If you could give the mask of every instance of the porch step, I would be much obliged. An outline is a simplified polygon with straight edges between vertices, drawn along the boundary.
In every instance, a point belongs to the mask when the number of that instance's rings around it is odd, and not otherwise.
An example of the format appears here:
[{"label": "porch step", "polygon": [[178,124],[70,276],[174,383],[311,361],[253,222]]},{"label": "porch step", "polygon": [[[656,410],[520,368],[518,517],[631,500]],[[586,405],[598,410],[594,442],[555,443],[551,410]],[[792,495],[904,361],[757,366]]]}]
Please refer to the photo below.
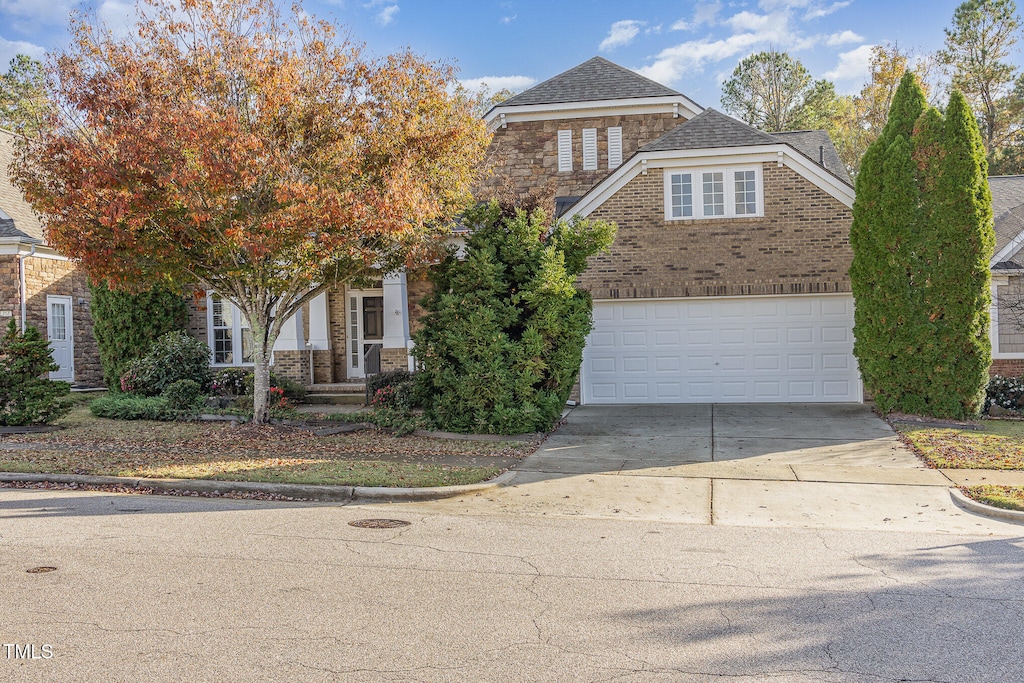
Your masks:
[{"label": "porch step", "polygon": [[311,392],[306,394],[304,399],[304,403],[309,404],[328,405],[326,404],[341,405],[363,405],[365,402],[365,395],[363,392],[355,393],[333,393]]},{"label": "porch step", "polygon": [[307,393],[304,402],[308,404],[329,404],[362,405],[365,401],[365,383],[346,383],[315,384],[306,386]]}]

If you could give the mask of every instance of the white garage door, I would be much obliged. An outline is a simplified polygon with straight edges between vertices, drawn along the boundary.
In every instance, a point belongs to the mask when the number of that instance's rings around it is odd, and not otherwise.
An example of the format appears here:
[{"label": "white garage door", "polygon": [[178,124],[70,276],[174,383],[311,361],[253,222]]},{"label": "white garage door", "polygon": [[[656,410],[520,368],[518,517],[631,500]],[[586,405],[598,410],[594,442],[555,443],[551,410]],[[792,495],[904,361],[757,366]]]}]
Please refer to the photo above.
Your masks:
[{"label": "white garage door", "polygon": [[594,328],[585,347],[581,381],[583,403],[788,402],[861,402],[862,390],[853,350],[853,298],[849,295],[802,296],[603,302],[594,304]]}]

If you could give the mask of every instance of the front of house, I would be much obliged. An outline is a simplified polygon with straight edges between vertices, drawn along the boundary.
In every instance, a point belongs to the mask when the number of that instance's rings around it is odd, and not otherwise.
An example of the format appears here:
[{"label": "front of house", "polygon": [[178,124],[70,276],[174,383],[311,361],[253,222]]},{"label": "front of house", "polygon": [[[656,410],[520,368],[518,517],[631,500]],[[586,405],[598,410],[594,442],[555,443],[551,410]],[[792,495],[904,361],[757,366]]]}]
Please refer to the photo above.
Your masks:
[{"label": "front of house", "polygon": [[[853,256],[848,241],[854,190],[827,135],[817,130],[768,135],[713,110],[705,110],[684,95],[596,57],[502,103],[484,116],[494,134],[486,162],[493,171],[476,191],[484,196],[502,186],[520,194],[554,195],[560,213],[615,221],[620,231],[610,254],[594,257],[580,281],[595,299],[594,322],[581,369],[580,397],[584,403],[665,402],[842,402],[862,400],[863,391],[852,351],[853,302],[847,271]],[[428,283],[401,273],[386,277],[371,289],[337,288],[321,296],[288,324],[274,351],[275,371],[308,382],[352,382],[376,371],[415,366],[411,339]],[[193,311],[192,332],[210,344],[218,367],[246,363],[245,333],[238,311],[212,294]]]}]

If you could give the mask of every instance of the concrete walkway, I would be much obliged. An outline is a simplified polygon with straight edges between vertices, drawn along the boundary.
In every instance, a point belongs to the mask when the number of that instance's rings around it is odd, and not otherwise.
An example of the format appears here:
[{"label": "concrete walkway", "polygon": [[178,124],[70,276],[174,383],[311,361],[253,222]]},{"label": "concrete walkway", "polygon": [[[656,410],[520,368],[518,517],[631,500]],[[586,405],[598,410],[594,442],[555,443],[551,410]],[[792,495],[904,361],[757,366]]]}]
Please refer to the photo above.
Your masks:
[{"label": "concrete walkway", "polygon": [[1023,473],[945,472],[927,468],[867,406],[855,404],[718,404],[714,405],[664,405],[584,406],[571,411],[564,426],[552,434],[536,453],[519,464],[511,487],[425,504],[461,513],[575,516],[747,526],[772,526],[1020,535],[1023,527],[967,513],[953,504],[949,488],[966,483],[1024,483]]}]

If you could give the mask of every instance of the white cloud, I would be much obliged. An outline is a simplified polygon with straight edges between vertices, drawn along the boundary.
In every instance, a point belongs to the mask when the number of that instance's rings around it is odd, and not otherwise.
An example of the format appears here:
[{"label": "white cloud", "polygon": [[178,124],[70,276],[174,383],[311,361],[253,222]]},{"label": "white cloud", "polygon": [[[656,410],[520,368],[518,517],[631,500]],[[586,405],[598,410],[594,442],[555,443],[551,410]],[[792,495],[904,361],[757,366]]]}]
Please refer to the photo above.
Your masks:
[{"label": "white cloud", "polygon": [[518,75],[511,76],[488,76],[477,78],[460,80],[460,84],[469,91],[475,93],[487,90],[493,93],[501,90],[506,89],[518,92],[530,87],[537,83],[536,79],[530,77]]},{"label": "white cloud", "polygon": [[621,20],[613,23],[608,34],[599,46],[599,50],[606,51],[619,47],[629,45],[639,33],[639,31],[646,23],[634,20]]},{"label": "white cloud", "polygon": [[848,1],[835,2],[827,6],[818,6],[809,8],[803,18],[808,20],[825,17],[851,4],[851,0],[846,0]]},{"label": "white cloud", "polygon": [[500,17],[500,23],[504,24],[508,24],[512,23],[516,19],[518,15],[504,16]]},{"label": "white cloud", "polygon": [[104,0],[96,10],[97,18],[116,36],[126,36],[129,31],[136,23],[137,18],[135,10],[136,3],[132,0]]},{"label": "white cloud", "polygon": [[24,54],[41,61],[45,58],[46,50],[44,47],[25,41],[10,41],[0,36],[0,72],[6,72],[10,62],[17,54]]},{"label": "white cloud", "polygon": [[844,30],[844,31],[832,34],[827,37],[825,41],[825,44],[830,47],[835,47],[846,44],[863,42],[864,38],[851,30]]},{"label": "white cloud", "polygon": [[376,22],[382,26],[386,26],[393,22],[396,14],[399,12],[400,7],[396,4],[384,7],[375,17]]},{"label": "white cloud", "polygon": [[[17,28],[31,32],[32,24],[61,25],[66,23],[69,14],[79,3],[75,0],[0,0],[0,14],[17,18],[14,23]],[[17,19],[31,20],[30,22],[19,22]]]},{"label": "white cloud", "polygon": [[700,2],[695,6],[694,13],[692,20],[680,19],[673,23],[670,27],[670,31],[692,31],[704,24],[713,24],[721,7],[721,2],[717,0],[711,2]]},{"label": "white cloud", "polygon": [[695,25],[689,22],[684,19],[680,19],[670,25],[670,31],[689,31],[694,29]]},{"label": "white cloud", "polygon": [[[873,45],[863,45],[855,49],[839,54],[839,59],[836,68],[823,74],[827,78],[836,82],[838,92],[852,92],[865,81],[870,71],[870,62]],[[844,83],[848,87],[843,87]]]}]

